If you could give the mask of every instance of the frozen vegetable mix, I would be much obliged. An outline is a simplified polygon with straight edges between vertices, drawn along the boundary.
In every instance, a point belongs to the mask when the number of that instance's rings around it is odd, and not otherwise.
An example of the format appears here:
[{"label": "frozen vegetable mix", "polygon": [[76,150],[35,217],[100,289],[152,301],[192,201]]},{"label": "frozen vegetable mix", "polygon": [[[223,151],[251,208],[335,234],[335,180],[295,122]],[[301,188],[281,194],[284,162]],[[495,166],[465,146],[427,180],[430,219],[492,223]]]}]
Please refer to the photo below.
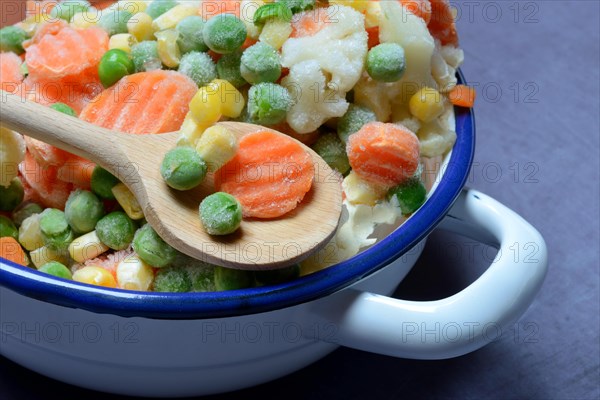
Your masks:
[{"label": "frozen vegetable mix", "polygon": [[[145,212],[129,188],[100,165],[0,126],[0,256],[22,266],[76,282],[126,290],[173,292],[236,290],[257,286],[277,285],[348,258],[378,240],[371,236],[378,224],[398,226],[427,200],[429,187],[422,165],[441,161],[456,141],[453,107],[474,107],[476,90],[457,81],[456,72],[464,60],[449,0],[411,0],[369,1],[321,0],[231,1],[228,7],[211,7],[208,0],[190,1],[164,0],[142,1],[129,8],[120,3],[96,10],[87,0],[59,0],[44,12],[0,29],[0,88],[89,123],[136,136],[179,131],[179,143],[156,162],[156,174],[175,196],[195,196],[198,211],[197,228],[226,241],[228,235],[244,235],[244,223],[289,217],[300,204],[310,198],[314,179],[330,179],[343,187],[345,217],[326,251],[298,264],[275,271],[236,271],[194,260],[174,250],[145,220]],[[254,133],[239,137],[219,122],[233,120],[261,125]],[[309,145],[335,172],[325,178],[314,169],[313,154],[297,143]],[[280,131],[284,136],[274,135],[269,129]]]}]

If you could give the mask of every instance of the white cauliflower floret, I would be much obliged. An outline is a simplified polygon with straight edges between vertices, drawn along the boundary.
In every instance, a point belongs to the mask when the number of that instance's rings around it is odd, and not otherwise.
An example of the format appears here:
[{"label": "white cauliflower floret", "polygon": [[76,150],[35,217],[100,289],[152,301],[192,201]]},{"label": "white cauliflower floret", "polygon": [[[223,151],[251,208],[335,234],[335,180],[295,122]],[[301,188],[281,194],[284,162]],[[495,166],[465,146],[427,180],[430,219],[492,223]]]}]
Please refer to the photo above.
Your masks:
[{"label": "white cauliflower floret", "polygon": [[290,91],[295,102],[287,114],[287,122],[297,133],[306,133],[313,132],[328,119],[334,117],[340,117],[345,114],[349,105],[342,94],[327,87],[326,78],[316,60],[309,60],[293,65],[288,75],[280,83]]},{"label": "white cauliflower floret", "polygon": [[[349,91],[356,83],[360,77],[363,70],[368,48],[367,45],[368,37],[364,27],[364,16],[352,8],[345,6],[334,5],[326,9],[319,9],[319,13],[326,13],[331,22],[318,32],[312,36],[293,38],[287,39],[282,48],[282,65],[288,68],[307,60],[316,60],[322,70],[332,77],[327,83],[329,88],[344,93]],[[307,13],[302,13],[294,18],[301,18]]]},{"label": "white cauliflower floret", "polygon": [[416,16],[405,8],[398,2],[394,1],[384,1],[379,3],[381,3],[382,13],[380,19],[380,41],[396,43],[402,46],[405,52],[406,62],[406,69],[402,79],[396,84],[401,84],[405,82],[409,82],[419,86],[415,92],[420,88],[426,86],[435,87],[435,83],[432,78],[431,73],[431,60],[435,45],[434,40],[429,32],[425,23],[421,18]]},{"label": "white cauliflower floret", "polygon": [[0,126],[0,186],[9,186],[13,178],[15,178],[18,174],[18,166],[24,159],[26,147],[23,136],[9,129]]},{"label": "white cauliflower floret", "polygon": [[446,93],[453,89],[457,85],[456,69],[447,63],[443,56],[440,42],[436,39],[436,46],[432,56],[432,74],[439,87],[439,91],[442,93]]}]

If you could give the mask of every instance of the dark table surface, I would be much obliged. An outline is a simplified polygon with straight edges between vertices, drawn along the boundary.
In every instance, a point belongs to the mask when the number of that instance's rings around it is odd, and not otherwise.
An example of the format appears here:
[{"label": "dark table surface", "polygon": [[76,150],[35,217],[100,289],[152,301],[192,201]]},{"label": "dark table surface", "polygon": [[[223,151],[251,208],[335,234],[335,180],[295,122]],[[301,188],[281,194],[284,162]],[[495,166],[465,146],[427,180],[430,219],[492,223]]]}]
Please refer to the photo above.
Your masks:
[{"label": "dark table surface", "polygon": [[[469,186],[485,192],[513,209],[537,227],[547,242],[550,259],[549,273],[537,298],[515,326],[489,345],[471,354],[444,361],[418,361],[393,358],[342,348],[303,370],[273,382],[249,389],[212,397],[216,399],[281,398],[378,398],[600,399],[599,253],[600,95],[599,81],[600,59],[599,1],[562,0],[558,1],[478,1],[457,3],[459,14],[458,27],[466,57],[463,71],[470,82],[478,87],[477,116],[477,149]],[[441,231],[431,235],[422,257],[396,293],[397,297],[409,299],[430,299],[443,298],[465,287],[487,267],[484,257],[477,250],[472,257],[467,250],[468,244]],[[63,384],[29,371],[0,357],[0,398],[7,400],[40,398],[51,395],[56,398],[104,399],[113,397]],[[447,252],[448,243],[464,251]]]}]

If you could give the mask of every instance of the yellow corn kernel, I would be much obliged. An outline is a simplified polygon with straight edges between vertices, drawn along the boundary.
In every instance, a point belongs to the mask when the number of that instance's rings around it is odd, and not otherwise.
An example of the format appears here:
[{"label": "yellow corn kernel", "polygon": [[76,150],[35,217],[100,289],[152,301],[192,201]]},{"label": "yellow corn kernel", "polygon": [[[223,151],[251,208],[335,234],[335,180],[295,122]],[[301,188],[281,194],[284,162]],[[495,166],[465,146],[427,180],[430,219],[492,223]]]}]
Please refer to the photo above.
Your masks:
[{"label": "yellow corn kernel", "polygon": [[86,29],[95,26],[99,20],[100,14],[97,12],[82,11],[84,12],[78,12],[73,15],[70,22],[71,26],[77,28]]},{"label": "yellow corn kernel", "polygon": [[118,286],[117,285],[115,279],[111,273],[107,270],[101,267],[97,266],[86,266],[76,271],[75,271],[72,277],[74,281],[95,285],[114,288]]},{"label": "yellow corn kernel", "polygon": [[132,14],[136,14],[136,13],[145,11],[147,7],[149,2],[142,0],[120,0],[117,2],[110,6],[113,10],[124,10],[129,12]]},{"label": "yellow corn kernel", "polygon": [[154,37],[154,33],[155,31],[152,26],[152,18],[147,14],[143,12],[140,12],[135,14],[128,20],[127,25],[128,32],[132,35],[139,41],[152,40]]},{"label": "yellow corn kernel", "polygon": [[170,68],[175,68],[180,65],[181,53],[178,46],[177,41],[179,34],[175,29],[169,29],[155,33],[157,40],[157,49],[159,57],[164,65]]},{"label": "yellow corn kernel", "polygon": [[17,177],[19,172],[18,165],[24,160],[26,148],[25,142],[22,135],[7,128],[0,126],[0,186],[9,186],[12,180]]},{"label": "yellow corn kernel", "polygon": [[39,224],[41,218],[40,214],[33,214],[24,220],[19,228],[19,232],[18,241],[26,250],[31,251],[41,247],[44,245],[44,241],[42,235]]},{"label": "yellow corn kernel", "polygon": [[217,170],[226,163],[233,158],[237,150],[237,137],[225,127],[218,125],[214,125],[205,130],[197,141],[196,150],[207,164],[208,171],[212,172]]},{"label": "yellow corn kernel", "polygon": [[51,249],[46,246],[43,246],[30,252],[30,259],[37,269],[38,268],[51,261],[56,261],[61,263],[67,266],[69,259],[69,257],[67,253],[63,251],[59,251]]},{"label": "yellow corn kernel", "polygon": [[117,283],[120,288],[131,290],[148,291],[154,279],[154,272],[152,268],[144,262],[135,254],[133,254],[122,260],[118,265],[116,269]]},{"label": "yellow corn kernel", "polygon": [[125,184],[121,183],[117,183],[111,190],[117,201],[121,206],[125,212],[131,219],[136,220],[142,219],[144,215],[143,211],[140,205],[134,195]]},{"label": "yellow corn kernel", "polygon": [[382,199],[386,193],[385,189],[372,184],[362,179],[355,173],[352,170],[343,181],[342,186],[347,200],[353,204],[364,204],[374,206],[377,201]]},{"label": "yellow corn kernel", "polygon": [[109,250],[109,247],[102,243],[94,230],[77,238],[69,244],[68,249],[71,258],[77,262],[83,262],[97,257],[101,254]]},{"label": "yellow corn kernel", "polygon": [[440,116],[444,111],[444,98],[436,89],[425,87],[416,92],[411,98],[409,102],[409,108],[412,115],[413,115],[423,122],[429,122]]},{"label": "yellow corn kernel", "polygon": [[220,79],[214,79],[208,86],[213,90],[217,89],[221,103],[221,111],[222,115],[232,118],[236,118],[240,116],[245,105],[245,100],[243,96],[229,81]]},{"label": "yellow corn kernel", "polygon": [[270,45],[276,49],[280,49],[285,41],[288,39],[292,32],[292,27],[290,22],[287,22],[277,18],[267,20],[260,34],[259,39],[262,42],[264,42]]},{"label": "yellow corn kernel", "polygon": [[381,18],[382,14],[381,6],[379,2],[373,1],[367,1],[367,4],[365,16],[365,28],[371,28],[379,25],[379,22]]},{"label": "yellow corn kernel", "polygon": [[218,90],[214,85],[201,86],[190,102],[189,107],[192,117],[198,125],[203,126],[212,125],[220,119],[221,115],[221,101]]},{"label": "yellow corn kernel", "polygon": [[197,141],[201,136],[205,130],[209,125],[198,125],[192,117],[191,112],[188,111],[181,126],[179,130],[179,137],[177,143],[178,146],[190,146],[195,147]]},{"label": "yellow corn kernel", "polygon": [[152,25],[155,30],[158,31],[175,28],[176,25],[183,19],[189,16],[198,15],[198,7],[190,6],[192,5],[179,4],[158,17],[153,21]]},{"label": "yellow corn kernel", "polygon": [[329,5],[347,6],[353,8],[357,11],[362,13],[366,12],[370,0],[329,0]]},{"label": "yellow corn kernel", "polygon": [[247,32],[248,37],[257,41],[261,30],[253,23],[254,13],[262,6],[267,3],[273,2],[275,0],[269,0],[265,1],[259,0],[243,0],[240,4],[240,8],[242,11],[242,20],[246,26]]},{"label": "yellow corn kernel", "polygon": [[109,49],[120,49],[128,53],[132,52],[131,51],[131,47],[137,43],[137,39],[132,35],[128,33],[121,34],[116,34],[110,37],[109,42]]}]

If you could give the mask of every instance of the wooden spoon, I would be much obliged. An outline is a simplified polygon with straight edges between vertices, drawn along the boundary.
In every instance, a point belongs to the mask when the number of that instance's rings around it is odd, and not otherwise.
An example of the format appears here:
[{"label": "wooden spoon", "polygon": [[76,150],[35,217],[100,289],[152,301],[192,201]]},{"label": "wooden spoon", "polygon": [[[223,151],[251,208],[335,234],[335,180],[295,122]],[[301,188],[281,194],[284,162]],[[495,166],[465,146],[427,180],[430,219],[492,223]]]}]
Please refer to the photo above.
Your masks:
[{"label": "wooden spoon", "polygon": [[[302,145],[313,157],[315,168],[315,178],[311,189],[296,209],[280,218],[266,220],[252,219],[244,220],[239,230],[228,236],[212,236],[206,233],[201,225],[198,207],[201,200],[214,191],[212,175],[208,176],[201,185],[190,191],[181,192],[169,188],[160,175],[160,164],[165,153],[176,145],[178,132],[150,135],[137,135],[120,133],[96,126],[2,91],[2,100],[0,106],[2,124],[23,134],[43,141],[97,163],[123,181],[135,195],[143,209],[146,219],[164,240],[178,250],[192,257],[225,267],[254,270],[279,268],[299,262],[326,244],[336,230],[340,216],[342,200],[340,178],[312,149]],[[233,122],[222,123],[239,137],[248,133],[266,129],[260,126]]]}]

